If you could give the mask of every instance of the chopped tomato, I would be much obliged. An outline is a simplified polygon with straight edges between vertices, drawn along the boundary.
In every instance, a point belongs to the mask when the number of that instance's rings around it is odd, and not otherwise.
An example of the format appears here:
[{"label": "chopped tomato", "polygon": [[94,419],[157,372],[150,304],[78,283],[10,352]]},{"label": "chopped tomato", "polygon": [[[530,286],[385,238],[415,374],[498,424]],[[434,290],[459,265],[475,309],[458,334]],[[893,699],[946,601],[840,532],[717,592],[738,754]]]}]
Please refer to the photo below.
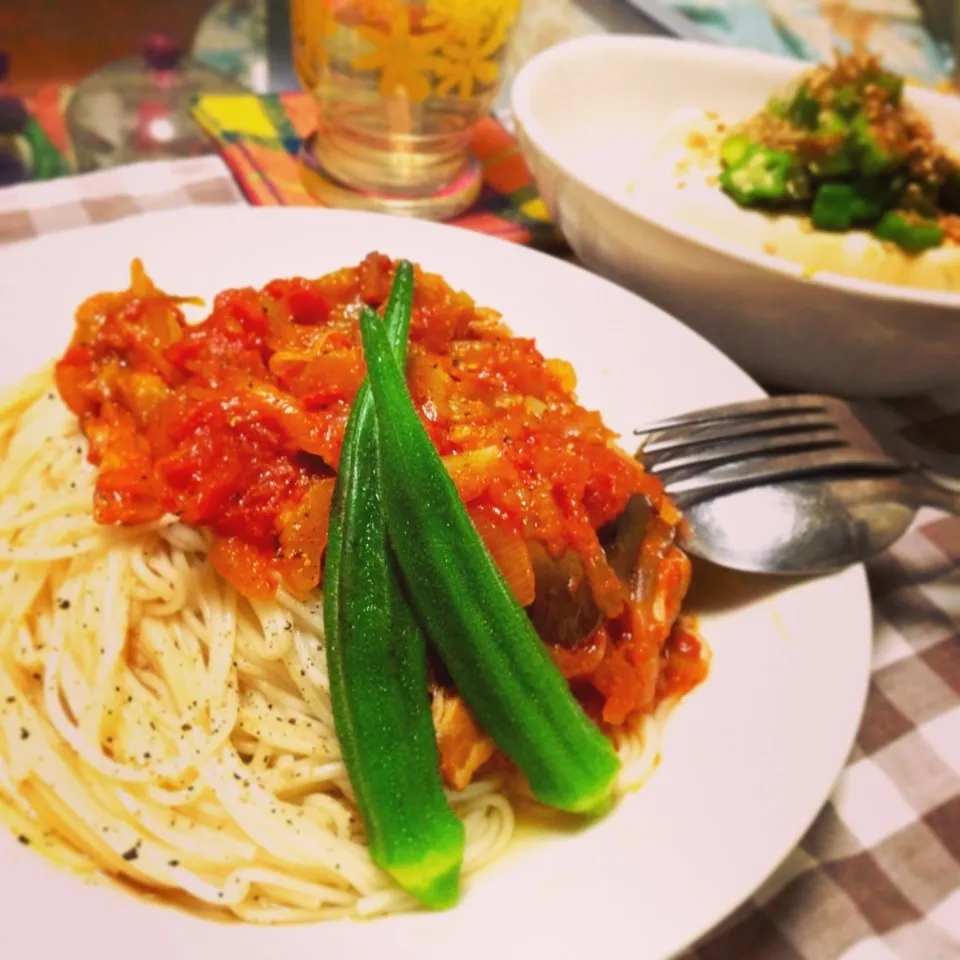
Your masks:
[{"label": "chopped tomato", "polygon": [[700,684],[706,677],[708,670],[708,662],[705,656],[702,642],[695,632],[688,626],[678,625],[673,631],[664,646],[661,656],[662,665],[657,682],[657,701],[684,696]]},{"label": "chopped tomato", "polygon": [[605,627],[601,626],[592,633],[585,642],[571,649],[556,645],[550,646],[549,651],[552,659],[564,677],[569,680],[592,676],[603,661],[610,641]]}]

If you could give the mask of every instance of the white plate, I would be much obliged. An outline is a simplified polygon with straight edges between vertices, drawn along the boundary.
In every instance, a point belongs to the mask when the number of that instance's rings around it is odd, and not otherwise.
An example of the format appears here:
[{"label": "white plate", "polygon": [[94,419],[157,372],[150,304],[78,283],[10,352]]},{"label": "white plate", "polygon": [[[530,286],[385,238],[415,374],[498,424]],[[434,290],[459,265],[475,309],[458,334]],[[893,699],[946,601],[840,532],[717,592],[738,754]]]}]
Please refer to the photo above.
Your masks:
[{"label": "white plate", "polygon": [[[61,874],[7,836],[0,837],[0,881],[4,956],[46,958],[96,955],[101,960],[184,960],[341,957],[478,958],[517,956],[652,958],[671,954],[708,929],[753,891],[794,845],[824,801],[849,751],[861,714],[869,671],[870,609],[864,574],[858,570],[763,595],[749,581],[732,577],[701,623],[714,654],[710,679],[681,705],[668,726],[661,767],[642,790],[626,799],[612,815],[572,836],[537,836],[470,884],[460,905],[448,913],[289,928],[260,928],[204,922]],[[620,288],[554,258],[454,228],[354,213],[225,209],[162,214],[52,236],[0,251],[0,302],[3,306],[0,382],[5,385],[65,347],[76,302],[94,291],[124,287],[130,257],[141,256],[155,281],[172,292],[210,296],[223,287],[263,283],[276,276],[315,275],[358,260],[372,248],[418,261],[503,314],[517,333],[536,336],[545,353],[574,361],[584,404],[601,409],[608,423],[625,434],[644,421],[703,405],[758,396],[758,387],[730,361],[677,321]]]}]

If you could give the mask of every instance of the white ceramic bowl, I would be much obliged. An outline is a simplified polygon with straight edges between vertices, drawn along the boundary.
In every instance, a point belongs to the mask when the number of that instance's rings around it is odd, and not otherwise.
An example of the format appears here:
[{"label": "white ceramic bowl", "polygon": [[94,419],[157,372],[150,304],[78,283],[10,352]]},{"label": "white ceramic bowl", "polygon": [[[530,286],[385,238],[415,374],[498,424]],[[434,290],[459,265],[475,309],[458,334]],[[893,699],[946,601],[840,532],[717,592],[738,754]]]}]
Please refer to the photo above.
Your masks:
[{"label": "white ceramic bowl", "polygon": [[[858,280],[824,272],[805,277],[800,266],[677,221],[628,194],[627,185],[643,176],[643,157],[661,135],[670,116],[683,107],[709,109],[736,120],[748,116],[804,68],[803,64],[754,52],[659,38],[604,36],[571,41],[537,56],[522,69],[513,87],[513,107],[521,144],[548,208],[578,256],[587,266],[632,288],[689,324],[767,385],[853,396],[890,396],[921,392],[960,379],[960,293],[942,293]],[[908,98],[932,120],[939,139],[960,144],[960,99],[911,89]],[[664,358],[681,366],[683,358]]]}]

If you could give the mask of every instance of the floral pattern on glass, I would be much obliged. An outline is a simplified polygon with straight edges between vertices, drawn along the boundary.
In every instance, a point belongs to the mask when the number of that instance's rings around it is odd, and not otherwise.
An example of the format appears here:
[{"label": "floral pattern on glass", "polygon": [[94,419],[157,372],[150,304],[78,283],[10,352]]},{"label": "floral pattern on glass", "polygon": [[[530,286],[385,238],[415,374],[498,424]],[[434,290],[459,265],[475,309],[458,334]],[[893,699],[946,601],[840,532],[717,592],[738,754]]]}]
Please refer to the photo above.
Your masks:
[{"label": "floral pattern on glass", "polygon": [[319,81],[322,69],[328,58],[325,41],[335,33],[336,24],[326,0],[292,0],[291,9],[291,30],[296,68],[300,81],[306,89],[312,89]]},{"label": "floral pattern on glass", "polygon": [[293,29],[302,81],[309,87],[314,85],[327,58],[326,42],[342,26],[354,31],[361,44],[349,64],[358,73],[373,73],[378,77],[380,93],[386,98],[400,93],[416,104],[433,95],[467,99],[493,87],[500,80],[500,68],[510,30],[519,12],[521,0],[426,0],[419,2],[400,0],[293,0]]},{"label": "floral pattern on glass", "polygon": [[417,32],[413,29],[409,9],[402,6],[384,30],[367,25],[356,28],[359,36],[371,49],[352,60],[353,69],[360,71],[378,71],[380,77],[379,90],[387,98],[402,90],[413,103],[423,101],[431,94],[431,85],[428,74],[440,65],[441,59],[436,53],[444,40],[440,31]]}]

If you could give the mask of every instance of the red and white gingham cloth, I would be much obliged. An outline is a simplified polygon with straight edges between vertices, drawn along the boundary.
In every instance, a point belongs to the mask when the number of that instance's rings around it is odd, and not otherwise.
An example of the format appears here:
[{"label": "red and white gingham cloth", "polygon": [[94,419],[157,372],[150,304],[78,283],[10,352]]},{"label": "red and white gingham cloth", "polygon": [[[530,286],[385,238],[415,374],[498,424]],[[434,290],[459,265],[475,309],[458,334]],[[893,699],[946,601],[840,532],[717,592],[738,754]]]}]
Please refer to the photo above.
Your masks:
[{"label": "red and white gingham cloth", "polygon": [[[868,566],[875,616],[873,672],[867,708],[854,751],[832,797],[802,841],[762,890],[683,958],[691,960],[960,960],[960,520],[925,510],[907,536]],[[0,191],[0,243],[145,212],[201,204],[240,204],[243,199],[219,157],[141,165]],[[960,387],[956,392],[878,406],[878,414],[913,440],[960,454]]]}]

